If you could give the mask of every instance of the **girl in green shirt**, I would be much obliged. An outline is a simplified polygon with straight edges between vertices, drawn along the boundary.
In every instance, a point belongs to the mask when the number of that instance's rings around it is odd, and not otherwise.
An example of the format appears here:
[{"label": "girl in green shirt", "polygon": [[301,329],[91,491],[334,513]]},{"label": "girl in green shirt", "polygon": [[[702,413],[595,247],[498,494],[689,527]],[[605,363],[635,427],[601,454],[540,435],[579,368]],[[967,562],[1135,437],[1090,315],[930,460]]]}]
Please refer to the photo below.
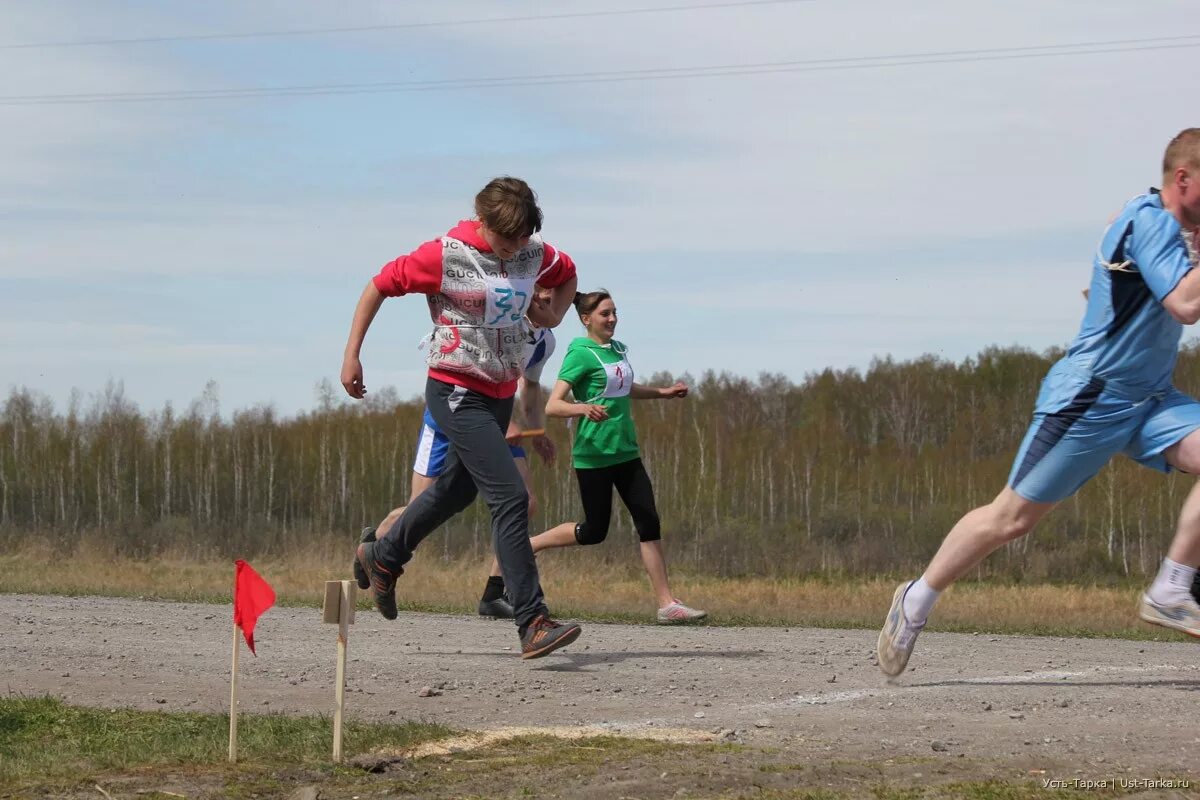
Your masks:
[{"label": "girl in green shirt", "polygon": [[[598,544],[606,538],[610,523],[614,487],[630,512],[639,536],[641,555],[658,602],[657,622],[671,624],[705,619],[706,612],[686,607],[670,591],[661,540],[661,528],[650,479],[642,462],[630,408],[631,400],[686,398],[689,388],[680,381],[669,387],[657,388],[636,384],[625,346],[612,338],[617,322],[616,307],[609,293],[603,290],[575,296],[574,304],[588,335],[572,340],[546,407],[546,415],[578,420],[572,454],[586,520],[564,523],[530,540],[535,552],[555,547]],[[567,400],[568,393],[583,401]]]}]

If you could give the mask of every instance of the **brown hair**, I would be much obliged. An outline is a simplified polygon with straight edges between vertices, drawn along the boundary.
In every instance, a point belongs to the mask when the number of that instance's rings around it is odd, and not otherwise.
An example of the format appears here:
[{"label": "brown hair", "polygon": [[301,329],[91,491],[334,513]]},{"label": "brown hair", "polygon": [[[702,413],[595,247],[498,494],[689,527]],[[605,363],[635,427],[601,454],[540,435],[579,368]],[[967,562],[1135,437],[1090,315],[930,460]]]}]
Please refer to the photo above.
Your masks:
[{"label": "brown hair", "polygon": [[1173,138],[1166,149],[1163,161],[1163,173],[1165,177],[1179,167],[1200,168],[1200,128],[1186,128]]},{"label": "brown hair", "polygon": [[492,179],[476,196],[474,203],[475,213],[491,231],[505,238],[518,238],[531,235],[542,228],[542,213],[537,204],[536,195],[526,182],[516,177],[505,176]]},{"label": "brown hair", "polygon": [[586,293],[581,293],[577,292],[574,297],[573,303],[577,312],[580,316],[593,313],[600,303],[607,299],[612,299],[610,294],[605,288]]}]

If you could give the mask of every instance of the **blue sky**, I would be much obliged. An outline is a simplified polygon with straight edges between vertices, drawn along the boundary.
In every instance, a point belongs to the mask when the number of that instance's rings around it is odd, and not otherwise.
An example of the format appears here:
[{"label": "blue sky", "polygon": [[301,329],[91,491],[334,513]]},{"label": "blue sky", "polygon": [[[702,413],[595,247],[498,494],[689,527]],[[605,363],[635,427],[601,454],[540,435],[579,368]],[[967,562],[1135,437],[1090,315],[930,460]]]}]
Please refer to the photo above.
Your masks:
[{"label": "blue sky", "polygon": [[[822,367],[866,367],[875,356],[963,358],[990,344],[1065,345],[1079,323],[1092,250],[1105,222],[1126,198],[1155,183],[1163,145],[1180,128],[1196,124],[1183,93],[1199,47],[1047,58],[959,62],[902,67],[396,93],[175,102],[0,106],[0,389],[25,385],[63,404],[74,388],[87,395],[118,379],[141,407],[185,406],[215,379],[225,411],[267,402],[287,414],[313,407],[317,381],[337,378],[349,318],[360,290],[378,266],[468,217],[472,195],[494,174],[519,174],[538,190],[546,216],[545,236],[577,259],[582,285],[613,290],[638,370],[782,372],[795,379]],[[5,97],[470,78],[759,63],[1178,36],[1192,6],[1183,2],[791,2],[572,19],[470,24],[346,34],[59,48],[11,48],[4,44],[391,24],[704,4],[704,0],[584,2],[321,3],[301,1],[253,3],[52,2],[4,5],[0,57]],[[415,395],[424,381],[417,341],[429,326],[423,302],[405,297],[387,302],[363,349],[367,384]]]}]

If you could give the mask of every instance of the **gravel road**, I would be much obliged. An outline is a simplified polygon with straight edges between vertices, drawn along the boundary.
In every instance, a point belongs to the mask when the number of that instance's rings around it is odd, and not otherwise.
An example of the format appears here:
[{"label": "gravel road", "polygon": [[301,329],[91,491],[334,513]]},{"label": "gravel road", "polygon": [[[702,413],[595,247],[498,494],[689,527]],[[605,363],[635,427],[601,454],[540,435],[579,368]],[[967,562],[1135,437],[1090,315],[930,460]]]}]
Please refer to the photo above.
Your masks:
[{"label": "gravel road", "polygon": [[[371,612],[360,612],[349,639],[348,715],[369,720],[421,719],[479,731],[514,726],[597,726],[623,733],[685,728],[752,745],[783,747],[814,758],[959,757],[1074,764],[1091,774],[1111,770],[1196,775],[1200,738],[1200,651],[1194,643],[923,633],[904,681],[886,685],[873,662],[875,631],[791,628],[683,628],[587,623],[576,645],[541,660],[522,661],[512,624],[469,617],[406,613],[390,624]],[[153,709],[224,711],[228,702],[232,610],[229,606],[0,594],[0,686],[8,695],[57,695],[73,703]],[[242,709],[247,712],[332,713],[337,626],[322,625],[317,609],[273,608],[258,622],[256,659],[243,650],[241,676]]]}]

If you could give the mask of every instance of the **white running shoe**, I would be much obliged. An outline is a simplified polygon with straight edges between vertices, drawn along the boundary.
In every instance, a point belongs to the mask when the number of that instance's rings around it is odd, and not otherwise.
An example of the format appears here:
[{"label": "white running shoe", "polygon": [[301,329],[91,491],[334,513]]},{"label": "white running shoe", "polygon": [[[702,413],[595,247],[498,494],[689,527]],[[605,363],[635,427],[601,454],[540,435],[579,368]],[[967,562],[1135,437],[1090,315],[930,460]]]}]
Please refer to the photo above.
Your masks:
[{"label": "white running shoe", "polygon": [[703,620],[708,616],[706,611],[694,609],[685,605],[676,598],[667,606],[657,610],[657,623],[662,624],[681,624]]},{"label": "white running shoe", "polygon": [[903,601],[907,590],[915,581],[909,581],[900,585],[895,591],[890,609],[878,639],[877,650],[879,667],[886,676],[895,677],[901,674],[906,668],[918,635],[924,627],[924,622],[918,625],[911,624],[904,614]]},{"label": "white running shoe", "polygon": [[1200,605],[1190,596],[1185,596],[1167,605],[1157,603],[1146,594],[1142,595],[1139,617],[1149,623],[1180,631],[1189,635],[1200,638]]}]

